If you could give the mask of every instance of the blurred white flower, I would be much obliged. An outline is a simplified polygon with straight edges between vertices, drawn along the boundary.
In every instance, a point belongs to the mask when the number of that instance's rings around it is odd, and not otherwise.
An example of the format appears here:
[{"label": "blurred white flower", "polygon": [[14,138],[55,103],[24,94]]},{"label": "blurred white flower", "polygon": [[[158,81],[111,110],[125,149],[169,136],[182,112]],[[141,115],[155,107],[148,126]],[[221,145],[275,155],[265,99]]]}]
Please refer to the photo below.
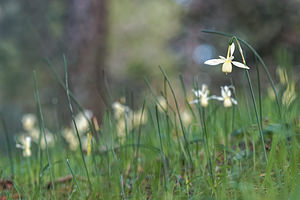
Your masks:
[{"label": "blurred white flower", "polygon": [[295,82],[290,82],[292,83],[287,83],[287,87],[282,96],[282,101],[283,105],[287,106],[288,108],[289,106],[296,98],[295,86]]},{"label": "blurred white flower", "polygon": [[19,137],[20,141],[18,141],[22,144],[16,144],[16,147],[22,149],[23,149],[23,156],[26,157],[30,157],[31,155],[31,138],[29,136],[21,135],[20,139]]},{"label": "blurred white flower", "polygon": [[40,134],[40,130],[36,128],[31,128],[33,129],[28,130],[28,133],[32,140],[33,141],[36,143],[38,143],[39,138]]},{"label": "blurred white flower", "polygon": [[161,112],[165,112],[163,111],[167,110],[168,105],[167,104],[167,100],[164,98],[166,97],[160,96],[158,98],[157,96],[158,104],[158,110]]},{"label": "blurred white flower", "polygon": [[237,105],[237,101],[233,98],[231,96],[232,94],[230,89],[232,89],[235,87],[231,86],[223,86],[225,87],[221,87],[221,97],[213,96],[212,97],[212,98],[217,100],[225,102],[224,103],[224,107],[231,107],[232,105],[232,103],[236,105]]},{"label": "blurred white flower", "polygon": [[112,106],[114,113],[116,119],[120,119],[125,117],[126,119],[130,119],[132,116],[132,111],[128,106],[122,105],[122,104],[118,102],[114,102],[112,105]]},{"label": "blurred white flower", "polygon": [[46,148],[46,144],[45,139],[46,137],[47,145],[49,147],[53,147],[55,143],[54,138],[54,136],[49,130],[45,129],[45,137],[44,139],[44,136],[42,136],[41,141],[41,148],[44,149]]},{"label": "blurred white flower", "polygon": [[192,121],[192,115],[186,110],[184,110],[181,115],[183,123],[187,125],[189,125]]},{"label": "blurred white flower", "polygon": [[34,128],[36,123],[37,119],[35,115],[31,113],[29,113],[24,115],[23,116],[21,121],[24,129],[24,130],[29,131]]},{"label": "blurred white flower", "polygon": [[[79,134],[81,135],[85,133],[89,130],[89,124],[88,120],[91,120],[93,114],[92,113],[90,110],[84,110],[84,113],[81,112],[76,115],[75,117],[75,121]],[[73,124],[72,125],[74,128],[75,131],[75,128]]]},{"label": "blurred white flower", "polygon": [[233,42],[228,48],[227,57],[219,56],[219,59],[211,59],[204,62],[204,64],[211,65],[218,65],[223,63],[222,68],[222,72],[229,73],[233,72],[232,71],[232,64],[236,66],[237,67],[245,69],[249,69],[249,67],[242,63],[235,61],[233,61],[234,57],[233,55],[235,48],[235,46]]},{"label": "blurred white flower", "polygon": [[78,139],[75,134],[75,133],[72,129],[68,128],[64,128],[62,131],[62,135],[68,144],[70,149],[74,151],[75,150],[76,150],[79,145]]},{"label": "blurred white flower", "polygon": [[197,98],[197,99],[194,100],[189,103],[192,104],[200,102],[200,103],[202,107],[206,107],[208,106],[208,102],[211,98],[212,97],[208,97],[209,91],[207,85],[203,84],[201,90],[196,90],[198,91],[193,90],[194,93]]},{"label": "blurred white flower", "polygon": [[148,118],[146,110],[143,111],[143,113],[142,113],[142,109],[139,110],[135,112],[134,113],[134,126],[139,126],[141,124],[145,124],[148,120]]}]

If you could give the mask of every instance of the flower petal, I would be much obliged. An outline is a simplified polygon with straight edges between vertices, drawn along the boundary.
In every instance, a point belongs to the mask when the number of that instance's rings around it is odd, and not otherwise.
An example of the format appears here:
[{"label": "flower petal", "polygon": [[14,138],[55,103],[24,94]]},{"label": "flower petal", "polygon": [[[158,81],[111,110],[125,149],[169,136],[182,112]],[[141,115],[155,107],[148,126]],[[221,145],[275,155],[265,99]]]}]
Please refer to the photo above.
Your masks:
[{"label": "flower petal", "polygon": [[219,101],[223,101],[225,99],[223,97],[219,97],[214,95],[211,96],[207,98],[210,99],[214,99]]},{"label": "flower petal", "polygon": [[208,60],[204,62],[204,64],[211,65],[217,65],[225,62],[225,60],[221,59],[210,59],[212,60]]},{"label": "flower petal", "polygon": [[233,42],[230,47],[230,52],[231,56],[232,56],[235,50],[235,44]]},{"label": "flower petal", "polygon": [[202,96],[202,91],[200,90],[193,90],[195,96],[199,97]]},{"label": "flower petal", "polygon": [[232,104],[233,102],[236,106],[237,105],[237,101],[233,98],[231,98]]},{"label": "flower petal", "polygon": [[226,58],[222,56],[219,56],[220,59],[225,60],[226,60]]},{"label": "flower petal", "polygon": [[[221,95],[223,98],[226,97],[227,95],[226,95],[226,91],[225,90],[224,87],[221,87]],[[226,87],[226,86],[225,86]]]},{"label": "flower petal", "polygon": [[201,101],[199,99],[195,99],[195,100],[188,102],[191,104],[199,103]]},{"label": "flower petal", "polygon": [[234,61],[232,61],[232,64],[240,68],[247,69],[251,69],[249,67],[242,63]]}]

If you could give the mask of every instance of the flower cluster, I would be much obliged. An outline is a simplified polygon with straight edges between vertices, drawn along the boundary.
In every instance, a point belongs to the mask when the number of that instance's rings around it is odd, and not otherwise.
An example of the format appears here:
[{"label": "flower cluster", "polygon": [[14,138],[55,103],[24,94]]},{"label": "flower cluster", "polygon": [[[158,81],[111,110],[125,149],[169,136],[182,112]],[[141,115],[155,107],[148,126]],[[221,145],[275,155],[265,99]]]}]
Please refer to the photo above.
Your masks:
[{"label": "flower cluster", "polygon": [[[88,155],[90,153],[91,147],[92,135],[90,129],[89,122],[92,118],[93,114],[90,110],[84,110],[84,112],[81,112],[77,114],[74,118],[78,133],[81,139],[83,150],[87,151]],[[64,128],[62,131],[62,135],[65,140],[68,144],[70,149],[74,151],[78,148],[79,144],[79,139],[78,141],[76,130],[73,122],[71,122],[71,128]],[[96,119],[93,120],[96,121]],[[98,122],[97,125],[98,127]]]},{"label": "flower cluster", "polygon": [[201,90],[193,90],[194,94],[197,98],[189,103],[192,103],[190,104],[201,103],[199,104],[203,107],[207,107],[208,105],[208,101],[212,99],[213,99],[224,102],[223,103],[224,107],[231,107],[233,103],[234,104],[237,105],[237,102],[232,96],[231,88],[233,91],[234,87],[232,86],[222,86],[221,89],[221,96],[211,95],[213,96],[207,96],[209,95],[209,91],[207,85],[203,84]]},{"label": "flower cluster", "polygon": [[142,114],[142,109],[140,109],[137,111],[132,111],[128,106],[124,105],[119,102],[114,102],[112,105],[113,110],[115,119],[117,123],[116,128],[117,126],[117,133],[118,137],[123,138],[124,138],[126,134],[126,130],[127,131],[133,130],[131,129],[140,125],[138,124],[145,124],[147,121],[147,112],[146,114],[145,109],[143,113]]},{"label": "flower cluster", "polygon": [[[24,131],[24,132],[18,135],[16,141],[17,139],[17,143],[15,147],[23,149],[23,156],[31,156],[31,149],[30,151],[31,146],[31,142],[37,143],[38,145],[39,141],[41,135],[40,146],[43,149],[47,148],[46,147],[46,143],[44,139],[44,135],[41,134],[41,130],[38,128],[36,115],[32,114],[33,113],[24,114],[21,120]],[[55,142],[55,140],[54,136],[46,127],[42,133],[45,134],[45,139],[46,137],[48,147],[53,147]]]}]

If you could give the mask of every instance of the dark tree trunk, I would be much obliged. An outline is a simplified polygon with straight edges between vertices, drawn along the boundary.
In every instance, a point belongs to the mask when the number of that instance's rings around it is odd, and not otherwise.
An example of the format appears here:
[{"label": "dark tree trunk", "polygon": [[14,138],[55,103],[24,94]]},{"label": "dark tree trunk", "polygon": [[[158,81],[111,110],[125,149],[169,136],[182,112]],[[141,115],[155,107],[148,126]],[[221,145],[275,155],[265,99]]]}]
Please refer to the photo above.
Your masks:
[{"label": "dark tree trunk", "polygon": [[101,72],[105,67],[106,47],[107,25],[107,0],[69,0],[69,6],[66,29],[66,47],[67,49],[66,54],[68,62],[70,81],[70,88],[84,108],[92,110],[94,114],[100,118],[101,116],[101,109],[104,107],[98,91],[102,91],[102,81]]}]

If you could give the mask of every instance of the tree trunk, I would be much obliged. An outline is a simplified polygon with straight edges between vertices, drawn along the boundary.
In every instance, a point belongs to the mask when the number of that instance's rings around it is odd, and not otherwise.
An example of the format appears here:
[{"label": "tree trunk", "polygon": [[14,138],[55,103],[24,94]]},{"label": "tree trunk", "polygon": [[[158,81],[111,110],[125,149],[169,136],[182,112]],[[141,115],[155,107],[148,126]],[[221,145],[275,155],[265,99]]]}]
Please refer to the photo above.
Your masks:
[{"label": "tree trunk", "polygon": [[105,67],[106,47],[107,25],[107,0],[69,0],[69,7],[66,24],[66,55],[68,63],[70,80],[70,88],[84,108],[92,110],[95,115],[99,118],[101,117],[101,109],[104,105],[100,97],[99,92],[102,91],[102,84],[101,78],[102,71]]}]

